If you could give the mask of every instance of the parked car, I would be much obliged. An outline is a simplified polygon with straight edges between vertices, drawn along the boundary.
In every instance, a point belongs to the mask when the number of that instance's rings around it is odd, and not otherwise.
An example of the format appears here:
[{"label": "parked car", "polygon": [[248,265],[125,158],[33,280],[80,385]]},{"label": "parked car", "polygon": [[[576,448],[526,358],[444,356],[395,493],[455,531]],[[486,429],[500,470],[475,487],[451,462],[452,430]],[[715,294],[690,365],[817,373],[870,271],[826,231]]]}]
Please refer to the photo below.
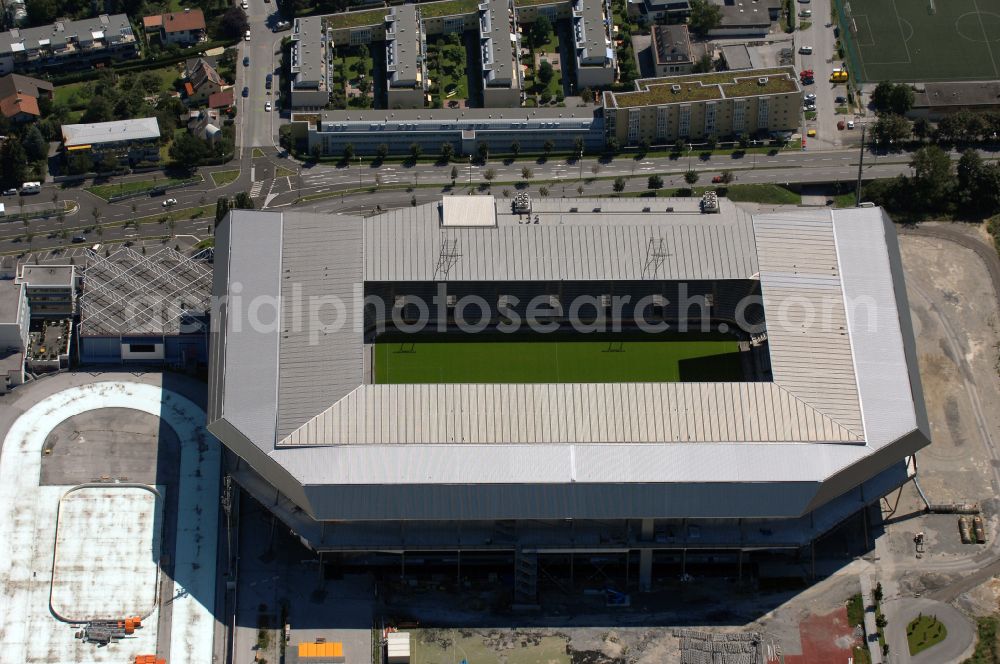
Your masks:
[{"label": "parked car", "polygon": [[713,176],[712,181],[713,184],[722,183],[724,178],[720,175],[715,175],[717,176]]},{"label": "parked car", "polygon": [[852,131],[855,127],[855,123],[852,119],[847,122],[847,128]]},{"label": "parked car", "polygon": [[812,16],[812,12],[811,9],[805,9],[799,12],[799,16],[803,18],[808,18]]},{"label": "parked car", "polygon": [[273,75],[269,73],[266,77],[265,83],[266,89],[271,89],[273,85]]},{"label": "parked car", "polygon": [[245,38],[244,36],[245,41],[250,41],[251,37],[251,32],[248,28],[245,33]]},{"label": "parked car", "polygon": [[809,129],[807,132],[807,136],[811,138],[816,136],[818,134],[817,133],[816,129]]},{"label": "parked car", "polygon": [[167,198],[169,199],[165,199],[162,203],[162,207],[169,207],[173,206],[177,204],[177,200],[173,198]]},{"label": "parked car", "polygon": [[72,243],[83,243],[87,241],[86,237],[81,235],[77,235],[72,237]]},{"label": "parked car", "polygon": [[3,191],[3,195],[6,196],[13,196],[18,194],[18,189],[16,188],[10,188]]},{"label": "parked car", "polygon": [[246,67],[248,67],[250,63],[250,60],[248,56],[245,56],[243,59],[243,65]]},{"label": "parked car", "polygon": [[811,46],[807,46],[803,45],[805,46],[800,46],[799,51],[800,54],[812,54],[813,52],[813,47]]},{"label": "parked car", "polygon": [[837,124],[838,130],[843,130],[846,128],[846,124],[844,120],[840,120]]},{"label": "parked car", "polygon": [[804,98],[808,102],[812,102],[816,100],[816,94],[814,93],[807,93]]},{"label": "parked car", "polygon": [[844,96],[838,96],[835,98],[835,102],[839,104],[846,104],[848,99]]},{"label": "parked car", "polygon": [[272,108],[270,100],[265,103],[265,110],[266,112],[270,112]]},{"label": "parked car", "polygon": [[245,98],[249,96],[249,87],[245,86],[242,91],[242,96]]},{"label": "parked car", "polygon": [[241,8],[244,10],[248,10],[248,4],[247,0],[242,0],[241,4]]},{"label": "parked car", "polygon": [[815,111],[817,107],[815,103],[806,103],[804,106],[804,110],[807,111]]}]

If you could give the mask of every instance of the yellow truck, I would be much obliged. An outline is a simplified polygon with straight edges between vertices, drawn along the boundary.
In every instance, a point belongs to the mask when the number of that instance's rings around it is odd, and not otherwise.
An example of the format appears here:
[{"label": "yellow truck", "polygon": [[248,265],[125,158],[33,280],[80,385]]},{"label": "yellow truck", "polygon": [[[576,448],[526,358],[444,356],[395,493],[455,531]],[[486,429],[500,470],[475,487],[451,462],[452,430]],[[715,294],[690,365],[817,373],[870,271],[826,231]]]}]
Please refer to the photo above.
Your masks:
[{"label": "yellow truck", "polygon": [[841,68],[837,68],[832,71],[830,78],[830,82],[836,83],[847,82],[849,79],[849,74],[847,70]]}]

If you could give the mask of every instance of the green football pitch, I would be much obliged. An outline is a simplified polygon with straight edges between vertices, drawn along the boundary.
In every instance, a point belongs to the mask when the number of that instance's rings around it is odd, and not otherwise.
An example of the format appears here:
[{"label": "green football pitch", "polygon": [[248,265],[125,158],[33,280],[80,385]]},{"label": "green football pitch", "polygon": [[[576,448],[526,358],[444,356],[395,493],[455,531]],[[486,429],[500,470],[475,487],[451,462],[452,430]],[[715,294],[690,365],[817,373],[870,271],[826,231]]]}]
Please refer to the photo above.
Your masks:
[{"label": "green football pitch", "polygon": [[486,339],[478,337],[474,340],[376,340],[374,347],[374,364],[375,382],[382,384],[449,383],[568,383],[738,381],[743,379],[737,341],[722,336],[655,340],[628,337],[546,340],[534,336],[520,339]]},{"label": "green football pitch", "polygon": [[1000,78],[1000,0],[834,0],[851,74],[863,82],[893,81],[906,82],[985,80]]}]

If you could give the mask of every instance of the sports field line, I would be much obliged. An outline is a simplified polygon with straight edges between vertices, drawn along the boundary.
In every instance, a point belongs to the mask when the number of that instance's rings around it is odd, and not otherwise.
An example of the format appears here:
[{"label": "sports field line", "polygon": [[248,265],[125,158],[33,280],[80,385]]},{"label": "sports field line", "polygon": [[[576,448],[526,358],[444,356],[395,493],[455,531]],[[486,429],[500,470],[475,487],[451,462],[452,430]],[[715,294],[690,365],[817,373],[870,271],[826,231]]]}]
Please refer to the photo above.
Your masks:
[{"label": "sports field line", "polygon": [[863,18],[867,27],[868,35],[870,39],[870,42],[863,43],[857,39],[857,33],[855,33],[855,39],[857,47],[872,47],[876,46],[874,38],[874,33],[872,29],[870,21],[867,14],[860,14],[858,15],[852,15],[849,20],[852,19],[856,20]]},{"label": "sports field line", "polygon": [[901,21],[903,20],[900,15],[897,9],[895,0],[892,0],[891,6],[895,15],[900,32],[900,36],[906,50],[908,60],[906,64],[913,64],[911,53],[909,51],[907,41],[904,34]]},{"label": "sports field line", "polygon": [[991,63],[994,69],[994,75],[999,75],[996,61],[993,54],[992,48],[990,44],[990,36],[985,29],[985,25],[983,23],[982,14],[979,9],[977,0],[973,0],[973,8],[975,9],[980,25],[986,47],[991,59]]}]

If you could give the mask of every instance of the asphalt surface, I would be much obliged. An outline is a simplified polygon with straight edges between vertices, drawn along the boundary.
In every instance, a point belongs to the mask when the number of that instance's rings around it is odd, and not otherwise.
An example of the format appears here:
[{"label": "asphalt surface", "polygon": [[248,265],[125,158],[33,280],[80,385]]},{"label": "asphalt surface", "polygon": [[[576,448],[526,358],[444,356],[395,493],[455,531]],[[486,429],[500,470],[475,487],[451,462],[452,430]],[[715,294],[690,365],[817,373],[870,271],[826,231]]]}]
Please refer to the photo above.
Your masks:
[{"label": "asphalt surface", "polygon": [[[887,642],[889,646],[890,661],[900,664],[907,662],[914,664],[940,664],[946,662],[959,662],[969,655],[974,643],[975,634],[971,623],[968,618],[949,604],[925,598],[903,598],[898,600],[891,600],[883,603],[888,622],[885,630]],[[944,625],[947,633],[945,640],[913,656],[909,655],[906,629],[908,624],[922,614],[934,616]]]}]

